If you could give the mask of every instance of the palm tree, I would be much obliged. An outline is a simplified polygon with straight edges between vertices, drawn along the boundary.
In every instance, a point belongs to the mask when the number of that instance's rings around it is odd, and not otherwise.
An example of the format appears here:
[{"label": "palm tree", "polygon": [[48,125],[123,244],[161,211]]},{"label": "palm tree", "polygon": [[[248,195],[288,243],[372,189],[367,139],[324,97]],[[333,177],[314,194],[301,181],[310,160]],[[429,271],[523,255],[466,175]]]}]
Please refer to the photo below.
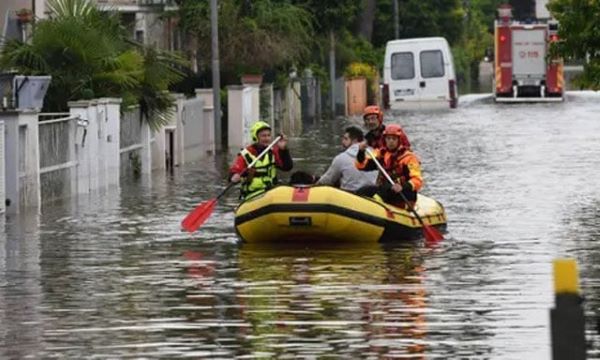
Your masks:
[{"label": "palm tree", "polygon": [[123,109],[129,105],[140,104],[152,128],[157,128],[166,123],[169,110],[172,106],[172,101],[166,92],[169,86],[182,78],[181,68],[185,65],[179,57],[147,48],[128,39],[116,15],[99,11],[91,0],[49,0],[50,18],[39,21],[31,38],[27,43],[15,40],[6,43],[0,54],[0,70],[13,70],[26,75],[52,75],[52,80],[46,96],[44,111],[66,111],[68,101],[104,97],[118,97],[123,99]]}]

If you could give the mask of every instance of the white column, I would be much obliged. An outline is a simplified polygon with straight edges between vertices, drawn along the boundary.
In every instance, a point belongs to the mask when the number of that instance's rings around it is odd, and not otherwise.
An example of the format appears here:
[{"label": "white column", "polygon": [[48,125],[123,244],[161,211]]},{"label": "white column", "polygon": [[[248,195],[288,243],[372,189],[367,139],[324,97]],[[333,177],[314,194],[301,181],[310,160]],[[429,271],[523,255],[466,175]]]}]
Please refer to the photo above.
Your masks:
[{"label": "white column", "polygon": [[98,158],[100,154],[99,149],[99,126],[97,116],[98,118],[98,104],[96,100],[92,100],[89,104],[87,114],[88,124],[87,135],[84,146],[87,147],[86,153],[89,164],[89,172],[90,192],[99,189],[99,162]]},{"label": "white column", "polygon": [[203,99],[206,107],[213,107],[214,103],[213,93],[212,89],[208,88],[204,89],[205,88],[197,88],[199,89],[195,89],[196,97],[199,98]]},{"label": "white column", "polygon": [[249,84],[245,85],[248,90],[250,94],[251,100],[251,105],[250,116],[252,120],[252,124],[260,119],[260,89],[259,84]]},{"label": "white column", "polygon": [[142,122],[141,129],[141,142],[143,147],[140,151],[141,163],[141,173],[145,175],[151,174],[152,157],[151,150],[151,130],[149,126],[146,118],[144,118]]},{"label": "white column", "polygon": [[105,109],[104,114],[105,115],[104,119],[100,119],[100,121],[104,121],[104,135],[103,139],[104,145],[104,155],[105,161],[104,163],[106,175],[106,186],[110,187],[115,186],[119,187],[120,175],[120,108],[122,101],[120,98],[103,98],[98,100],[99,104]]},{"label": "white column", "polygon": [[40,161],[39,150],[39,127],[38,112],[33,110],[26,110],[19,113],[19,121],[20,131],[24,131],[24,138],[20,138],[26,142],[20,145],[25,149],[23,162],[24,168],[24,172],[22,175],[20,188],[22,201],[21,206],[29,208],[40,208],[41,202],[40,179],[40,170],[39,165]]},{"label": "white column", "polygon": [[78,125],[75,132],[75,149],[77,164],[77,194],[85,194],[90,192],[90,168],[88,150],[89,146],[87,146],[88,140],[90,136],[88,107],[90,106],[90,101],[81,100],[81,101],[68,102],[71,116],[78,116],[79,120],[77,121]]},{"label": "white column", "polygon": [[203,157],[214,154],[216,147],[216,141],[221,141],[221,139],[215,139],[214,105],[213,89],[209,88],[204,89],[195,89],[196,97],[201,99],[204,101],[203,118],[203,132],[202,147]]},{"label": "white column", "polygon": [[[5,153],[4,145],[5,139],[4,122],[0,116],[0,214],[5,213],[5,203],[4,199],[6,198],[5,193],[5,157],[4,155]],[[4,224],[3,222],[4,218],[2,216],[0,219],[0,228],[3,228]]]},{"label": "white column", "polygon": [[244,132],[243,125],[244,121],[243,112],[243,98],[244,86],[240,85],[229,85],[227,89],[228,98],[227,102],[228,110],[228,145],[229,151],[233,153],[238,151],[244,146],[244,137],[243,139]]},{"label": "white column", "polygon": [[96,154],[97,174],[97,189],[106,189],[108,181],[107,166],[106,149],[107,113],[105,104],[98,99],[95,106],[96,116],[95,114],[97,129],[97,150]]},{"label": "white column", "polygon": [[151,168],[154,169],[166,169],[166,134],[165,127],[162,127],[158,130],[152,131],[153,140],[151,144],[151,157],[152,161]]},{"label": "white column", "polygon": [[184,132],[183,115],[183,111],[185,100],[185,95],[181,94],[176,94],[176,110],[175,117],[176,125],[174,137],[174,150],[173,159],[174,165],[181,165],[185,162],[184,149]]},{"label": "white column", "polygon": [[216,143],[215,140],[215,134],[214,111],[213,106],[203,106],[203,120],[202,143],[202,158],[215,154]]},{"label": "white column", "polygon": [[6,214],[15,214],[20,212],[19,175],[19,117],[17,112],[13,111],[0,113],[0,116],[4,122],[5,128],[5,141],[4,145],[5,163],[5,182]]}]

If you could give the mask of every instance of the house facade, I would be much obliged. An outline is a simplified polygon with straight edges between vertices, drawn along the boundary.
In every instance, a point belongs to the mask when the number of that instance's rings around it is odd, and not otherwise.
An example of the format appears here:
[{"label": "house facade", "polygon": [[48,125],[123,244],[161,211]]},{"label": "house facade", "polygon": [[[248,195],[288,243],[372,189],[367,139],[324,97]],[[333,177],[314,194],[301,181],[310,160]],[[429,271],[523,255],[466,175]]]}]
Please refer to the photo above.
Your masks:
[{"label": "house facade", "polygon": [[[175,16],[164,16],[170,11],[178,9],[174,0],[95,0],[98,8],[104,11],[118,12],[124,25],[130,32],[132,38],[142,43],[166,50],[180,50],[182,46],[182,36],[177,27],[177,20]],[[36,18],[43,18],[48,17],[47,0],[0,0],[0,31],[4,30],[7,15],[12,16],[21,9],[28,9],[35,13]]]}]

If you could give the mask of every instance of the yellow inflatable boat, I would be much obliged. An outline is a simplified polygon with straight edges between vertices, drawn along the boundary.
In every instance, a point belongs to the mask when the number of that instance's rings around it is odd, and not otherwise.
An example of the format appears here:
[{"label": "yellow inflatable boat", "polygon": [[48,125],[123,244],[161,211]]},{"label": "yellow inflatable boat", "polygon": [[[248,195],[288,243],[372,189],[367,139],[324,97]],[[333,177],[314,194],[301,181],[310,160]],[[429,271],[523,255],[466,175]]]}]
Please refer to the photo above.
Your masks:
[{"label": "yellow inflatable boat", "polygon": [[[410,211],[379,202],[373,199],[363,197],[329,186],[296,187],[288,186],[277,186],[264,194],[241,203],[235,211],[235,227],[238,234],[244,241],[253,243],[260,242],[302,241],[307,240],[353,242],[370,242],[406,240],[422,236],[422,225]],[[446,216],[443,206],[433,199],[419,194],[415,209],[425,224],[443,229],[446,224]]]}]

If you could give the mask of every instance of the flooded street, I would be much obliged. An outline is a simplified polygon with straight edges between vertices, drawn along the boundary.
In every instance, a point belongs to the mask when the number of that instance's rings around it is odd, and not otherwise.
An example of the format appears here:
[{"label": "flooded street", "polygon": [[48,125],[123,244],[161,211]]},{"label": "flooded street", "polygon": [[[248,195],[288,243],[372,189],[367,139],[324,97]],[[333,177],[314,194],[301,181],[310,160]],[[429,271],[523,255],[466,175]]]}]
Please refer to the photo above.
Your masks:
[{"label": "flooded street", "polygon": [[[233,208],[238,202],[235,190],[219,203],[211,218],[193,236],[180,231],[179,222],[198,203],[213,197],[224,187],[224,162],[219,159],[178,169],[171,175],[156,174],[150,179],[124,180],[120,189],[72,201],[44,206],[42,215],[31,214],[6,219],[0,238],[0,359],[35,358],[318,358],[328,356],[346,358],[408,358],[551,359],[549,310],[554,306],[552,259],[571,256],[578,261],[587,325],[588,359],[600,359],[600,93],[570,93],[564,103],[498,105],[482,95],[462,96],[458,109],[440,113],[411,113],[385,119],[403,125],[421,161],[426,184],[423,192],[445,204],[449,230],[440,246],[427,249],[421,242],[387,245],[301,245],[262,246],[240,244],[233,227]],[[290,141],[296,168],[322,174],[339,148],[341,129],[357,119],[324,122]]]}]

